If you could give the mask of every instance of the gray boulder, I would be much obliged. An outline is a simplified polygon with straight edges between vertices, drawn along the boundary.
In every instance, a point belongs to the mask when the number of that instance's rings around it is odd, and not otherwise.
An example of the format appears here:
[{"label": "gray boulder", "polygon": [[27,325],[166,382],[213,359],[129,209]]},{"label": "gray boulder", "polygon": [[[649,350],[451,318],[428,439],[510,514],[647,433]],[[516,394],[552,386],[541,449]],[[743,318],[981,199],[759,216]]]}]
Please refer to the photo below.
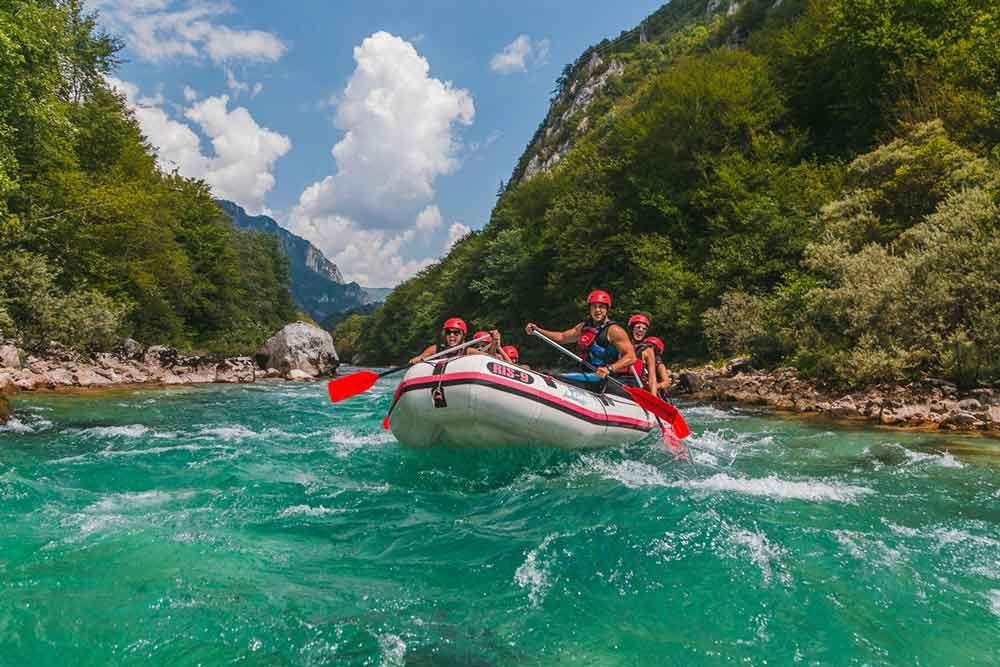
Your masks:
[{"label": "gray boulder", "polygon": [[13,345],[6,344],[4,345],[0,345],[0,367],[6,368],[17,369],[22,368],[21,357],[19,350]]},{"label": "gray boulder", "polygon": [[298,370],[312,377],[334,373],[339,363],[331,334],[316,327],[300,321],[287,325],[268,340],[258,353],[263,368],[276,368],[287,378],[292,370]]},{"label": "gray boulder", "polygon": [[253,360],[249,357],[236,357],[223,360],[216,367],[216,376],[215,381],[222,383],[253,383],[255,380],[255,368]]}]

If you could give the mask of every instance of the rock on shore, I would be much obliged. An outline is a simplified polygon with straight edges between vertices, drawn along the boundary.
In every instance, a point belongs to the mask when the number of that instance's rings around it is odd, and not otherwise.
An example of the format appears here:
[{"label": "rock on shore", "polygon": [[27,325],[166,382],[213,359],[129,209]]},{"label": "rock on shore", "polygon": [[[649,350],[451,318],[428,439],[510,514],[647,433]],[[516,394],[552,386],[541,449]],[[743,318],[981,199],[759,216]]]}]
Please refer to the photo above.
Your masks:
[{"label": "rock on shore", "polygon": [[[331,334],[319,328],[300,321],[287,325],[268,340],[258,353],[258,360],[263,368],[276,369],[283,376],[290,379],[300,379],[310,377],[333,374],[340,363],[336,352]],[[300,371],[293,377],[292,371]]]},{"label": "rock on shore", "polygon": [[18,358],[26,357],[23,366],[0,365],[0,392],[6,386],[15,389],[30,391],[42,389],[102,387],[129,384],[192,384],[222,382],[229,383],[253,383],[257,373],[253,360],[249,357],[238,357],[219,360],[211,357],[181,355],[176,349],[154,345],[145,350],[137,342],[127,339],[115,352],[85,356],[56,344],[51,345],[43,356],[19,354]]},{"label": "rock on shore", "polygon": [[800,378],[795,368],[782,368],[768,372],[752,369],[749,359],[733,359],[722,368],[708,366],[675,372],[672,390],[677,394],[699,400],[733,402],[801,413],[816,413],[839,419],[870,421],[892,426],[969,431],[1000,431],[1000,392],[987,387],[962,392],[954,383],[932,378],[904,385],[879,385],[860,391],[841,393],[819,387]]}]

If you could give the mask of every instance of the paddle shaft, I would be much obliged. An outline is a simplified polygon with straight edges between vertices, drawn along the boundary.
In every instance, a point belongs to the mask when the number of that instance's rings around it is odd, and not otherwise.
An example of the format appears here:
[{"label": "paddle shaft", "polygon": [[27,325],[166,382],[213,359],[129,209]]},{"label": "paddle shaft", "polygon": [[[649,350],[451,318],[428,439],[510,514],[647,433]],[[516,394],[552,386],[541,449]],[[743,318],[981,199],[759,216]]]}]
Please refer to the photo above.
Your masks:
[{"label": "paddle shaft", "polygon": [[[565,355],[573,359],[591,371],[597,374],[597,368],[565,347],[549,338],[536,329],[534,329],[531,334],[536,336],[555,349],[561,352]],[[612,376],[610,372],[606,379],[619,386],[624,388],[626,385]]]},{"label": "paddle shaft", "polygon": [[480,342],[482,342],[474,339],[453,347],[438,352],[414,364],[410,364],[389,369],[378,374],[380,378],[409,368],[419,363],[436,359],[451,353],[471,346]]}]

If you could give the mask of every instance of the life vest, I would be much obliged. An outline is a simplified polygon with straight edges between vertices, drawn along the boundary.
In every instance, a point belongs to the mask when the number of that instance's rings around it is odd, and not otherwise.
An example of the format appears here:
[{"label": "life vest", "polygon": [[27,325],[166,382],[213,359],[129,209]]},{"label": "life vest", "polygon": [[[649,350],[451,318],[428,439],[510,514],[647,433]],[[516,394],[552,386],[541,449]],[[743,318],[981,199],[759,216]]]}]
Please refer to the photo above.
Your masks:
[{"label": "life vest", "polygon": [[616,323],[607,319],[601,326],[596,326],[588,320],[584,325],[578,340],[578,347],[581,357],[595,367],[608,366],[614,363],[620,358],[620,354],[616,346],[610,341],[608,333],[610,327]]}]

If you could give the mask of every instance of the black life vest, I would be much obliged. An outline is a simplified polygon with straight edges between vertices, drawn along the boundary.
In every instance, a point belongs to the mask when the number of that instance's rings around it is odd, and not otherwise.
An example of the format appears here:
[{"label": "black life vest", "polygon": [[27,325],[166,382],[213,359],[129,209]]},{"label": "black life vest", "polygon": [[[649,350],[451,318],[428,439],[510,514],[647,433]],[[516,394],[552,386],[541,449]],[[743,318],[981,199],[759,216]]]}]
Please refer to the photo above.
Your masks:
[{"label": "black life vest", "polygon": [[617,322],[607,320],[599,326],[594,325],[589,319],[583,326],[578,342],[578,348],[585,361],[596,367],[612,365],[621,357],[617,348],[609,339],[609,328]]}]

